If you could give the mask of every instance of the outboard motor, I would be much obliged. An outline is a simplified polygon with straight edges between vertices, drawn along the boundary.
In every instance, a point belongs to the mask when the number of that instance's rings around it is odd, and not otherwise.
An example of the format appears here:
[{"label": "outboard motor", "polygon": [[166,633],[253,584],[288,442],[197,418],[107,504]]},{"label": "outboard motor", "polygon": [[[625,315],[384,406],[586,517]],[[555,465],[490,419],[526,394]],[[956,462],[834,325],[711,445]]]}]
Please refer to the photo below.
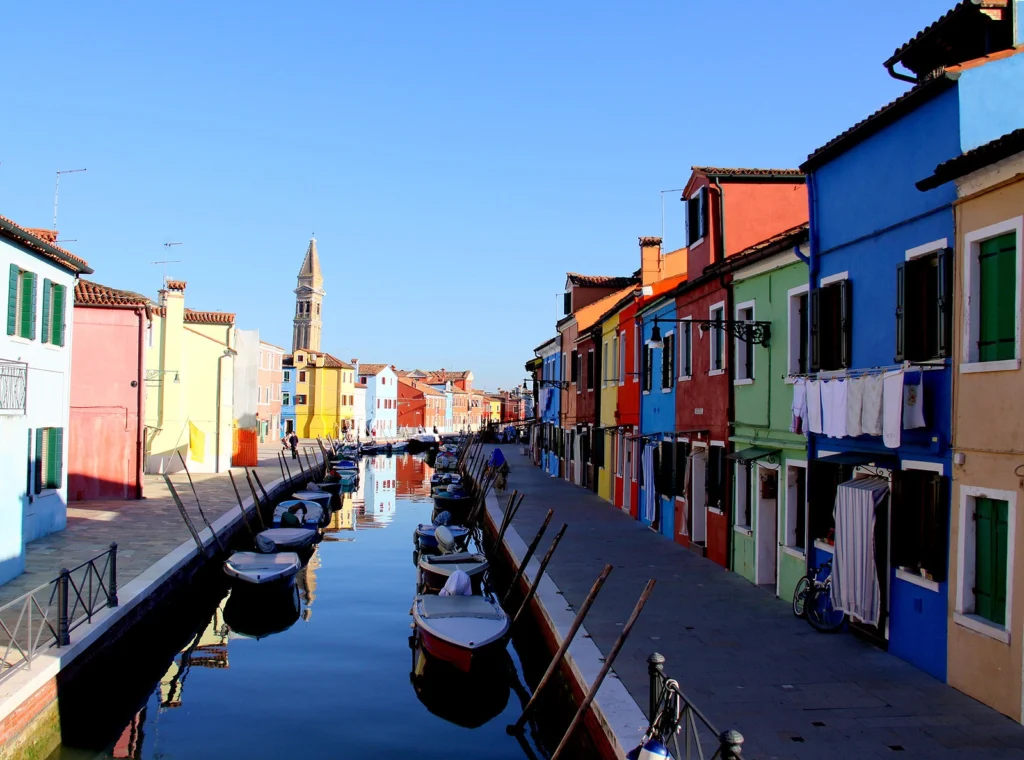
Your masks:
[{"label": "outboard motor", "polygon": [[455,552],[456,548],[456,544],[454,536],[447,526],[440,525],[435,528],[435,536],[438,547],[442,554],[449,554]]}]

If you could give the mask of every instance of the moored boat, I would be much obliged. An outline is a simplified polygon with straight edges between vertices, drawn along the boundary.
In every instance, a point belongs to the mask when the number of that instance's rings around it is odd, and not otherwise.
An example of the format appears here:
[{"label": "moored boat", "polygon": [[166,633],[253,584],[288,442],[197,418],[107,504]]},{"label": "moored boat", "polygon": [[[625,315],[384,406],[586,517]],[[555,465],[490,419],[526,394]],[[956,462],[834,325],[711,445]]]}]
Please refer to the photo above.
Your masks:
[{"label": "moored boat", "polygon": [[272,554],[266,554],[251,552],[235,552],[224,563],[224,571],[232,579],[256,586],[267,587],[290,584],[301,567],[301,561],[295,552],[283,552]]},{"label": "moored boat", "polygon": [[482,662],[505,651],[510,626],[509,618],[499,605],[488,597],[476,595],[468,596],[421,595],[415,596],[412,611],[419,641],[424,650],[433,657],[449,663],[466,674]]},{"label": "moored boat", "polygon": [[[421,524],[414,530],[414,540],[421,548],[430,549],[435,549],[439,547],[435,533],[437,528],[432,524]],[[469,533],[469,529],[465,527],[456,525],[446,526],[451,533],[456,546],[460,548],[464,547],[468,541]]]},{"label": "moored boat", "polygon": [[458,463],[458,459],[455,453],[451,452],[442,451],[438,453],[433,466],[436,471],[444,471],[455,470]]},{"label": "moored boat", "polygon": [[450,486],[446,489],[439,489],[435,491],[433,496],[436,512],[448,511],[455,522],[463,522],[468,518],[473,502],[472,497],[459,486]]},{"label": "moored boat", "polygon": [[[309,530],[314,530],[325,525],[329,517],[330,512],[318,503],[300,499],[285,500],[276,506],[273,514],[271,527],[275,528],[290,527],[303,528]],[[298,521],[298,525],[292,524],[292,520],[284,517],[286,512],[292,513]]]},{"label": "moored boat", "polygon": [[316,482],[315,485],[319,490],[332,495],[336,495],[340,493],[342,485],[341,479],[331,480]]},{"label": "moored boat", "polygon": [[481,593],[484,578],[489,566],[487,558],[482,554],[465,552],[455,554],[433,555],[423,555],[419,557],[417,565],[419,570],[421,593],[428,592],[436,593],[440,591],[454,572],[462,571],[470,578],[474,594]]},{"label": "moored boat", "polygon": [[263,553],[272,553],[284,551],[297,551],[309,547],[317,537],[317,531],[306,528],[270,528],[257,534],[254,539],[257,549]]},{"label": "moored boat", "polygon": [[332,496],[329,492],[323,491],[303,490],[297,492],[292,495],[292,499],[307,501],[311,501],[320,505],[325,510],[329,510]]},{"label": "moored boat", "polygon": [[439,445],[439,437],[435,434],[421,434],[413,437],[408,440],[408,450],[412,453],[422,452],[432,448],[437,448]]}]

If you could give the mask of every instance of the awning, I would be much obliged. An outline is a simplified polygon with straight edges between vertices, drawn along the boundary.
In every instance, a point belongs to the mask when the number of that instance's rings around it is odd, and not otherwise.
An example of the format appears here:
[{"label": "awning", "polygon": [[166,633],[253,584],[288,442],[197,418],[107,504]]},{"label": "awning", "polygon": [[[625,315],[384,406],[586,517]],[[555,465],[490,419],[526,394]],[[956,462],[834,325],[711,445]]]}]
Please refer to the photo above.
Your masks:
[{"label": "awning", "polygon": [[831,454],[823,457],[819,457],[816,461],[824,463],[842,465],[861,466],[871,464],[876,464],[881,467],[891,467],[895,462],[893,457],[882,454],[878,454],[863,452],[840,452],[842,453]]},{"label": "awning", "polygon": [[758,447],[754,446],[743,449],[727,454],[726,459],[731,459],[743,463],[750,463],[756,460],[779,454],[781,450]]}]

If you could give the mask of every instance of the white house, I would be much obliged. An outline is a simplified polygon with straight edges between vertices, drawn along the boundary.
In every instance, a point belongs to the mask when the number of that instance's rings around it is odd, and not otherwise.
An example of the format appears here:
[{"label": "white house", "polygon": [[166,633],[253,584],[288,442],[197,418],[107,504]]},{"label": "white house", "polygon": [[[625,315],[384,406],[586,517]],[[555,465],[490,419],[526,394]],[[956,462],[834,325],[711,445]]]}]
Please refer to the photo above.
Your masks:
[{"label": "white house", "polygon": [[397,436],[398,428],[397,420],[398,408],[398,379],[394,368],[385,364],[367,364],[359,363],[357,370],[357,381],[366,384],[366,427],[371,437],[388,438]]},{"label": "white house", "polygon": [[353,429],[357,438],[363,438],[369,436],[369,430],[367,426],[367,405],[366,401],[367,389],[366,383],[356,382],[354,386],[353,403]]},{"label": "white house", "polygon": [[0,550],[0,584],[24,571],[24,544],[65,527],[67,518],[67,490],[64,463],[67,459],[72,336],[71,310],[76,277],[93,271],[84,260],[55,245],[56,231],[23,228],[0,216],[0,264],[8,275],[6,330],[0,337]]}]

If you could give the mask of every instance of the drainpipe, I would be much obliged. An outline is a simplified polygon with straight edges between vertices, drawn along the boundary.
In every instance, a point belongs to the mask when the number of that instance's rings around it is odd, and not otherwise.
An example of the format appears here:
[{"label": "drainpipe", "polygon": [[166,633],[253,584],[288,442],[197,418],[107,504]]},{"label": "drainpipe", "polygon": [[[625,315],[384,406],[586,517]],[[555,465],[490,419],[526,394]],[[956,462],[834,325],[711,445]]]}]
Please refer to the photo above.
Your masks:
[{"label": "drainpipe", "polygon": [[794,255],[805,264],[809,265],[810,261],[809,257],[801,252],[799,245],[795,245],[793,251]]},{"label": "drainpipe", "polygon": [[[729,372],[725,375],[728,388],[725,444],[727,449],[733,426],[729,421],[735,419],[735,402],[733,376],[735,370],[733,362],[729,361]],[[732,278],[731,274],[721,274],[719,278],[720,287],[724,288],[726,295],[726,310],[725,319],[730,320],[734,319],[734,295],[731,286]],[[728,564],[731,558],[734,532],[729,524],[733,518],[732,511],[732,495],[730,492],[728,501],[729,509],[723,509],[727,516],[726,547],[726,559]],[[710,434],[709,436],[708,452],[710,456]],[[731,479],[727,478],[731,491]]]},{"label": "drainpipe", "polygon": [[144,384],[145,378],[145,321],[152,321],[152,313],[150,305],[135,310],[139,323],[137,382],[137,426],[136,437],[137,459],[135,471],[136,482],[135,491],[135,499],[143,498],[145,442],[145,418],[144,414],[145,392]]},{"label": "drainpipe", "polygon": [[894,69],[895,63],[893,62],[885,65],[886,70],[891,77],[898,80],[914,84],[918,84],[919,80],[915,77],[910,76],[896,72]]},{"label": "drainpipe", "polygon": [[[809,261],[808,265],[809,291],[815,289],[820,269],[820,254],[818,234],[816,176],[812,170],[806,176],[809,206]],[[816,440],[813,435],[807,434],[807,443],[808,478],[810,478],[810,464],[816,457]],[[809,529],[805,518],[805,564],[810,567],[811,548],[808,544],[809,538]],[[810,308],[805,318],[810,321]],[[810,484],[808,479],[808,494]],[[808,335],[810,330],[808,325]]]},{"label": "drainpipe", "polygon": [[724,192],[722,187],[719,182],[719,178],[716,176],[708,179],[710,179],[716,188],[718,196],[718,210],[717,219],[720,261],[724,261],[726,257],[725,240],[724,213]]},{"label": "drainpipe", "polygon": [[233,358],[238,352],[228,347],[218,359],[217,386],[216,433],[215,446],[215,472],[220,472],[221,415],[222,401],[223,392],[222,383],[223,379],[222,360],[226,358]]}]

